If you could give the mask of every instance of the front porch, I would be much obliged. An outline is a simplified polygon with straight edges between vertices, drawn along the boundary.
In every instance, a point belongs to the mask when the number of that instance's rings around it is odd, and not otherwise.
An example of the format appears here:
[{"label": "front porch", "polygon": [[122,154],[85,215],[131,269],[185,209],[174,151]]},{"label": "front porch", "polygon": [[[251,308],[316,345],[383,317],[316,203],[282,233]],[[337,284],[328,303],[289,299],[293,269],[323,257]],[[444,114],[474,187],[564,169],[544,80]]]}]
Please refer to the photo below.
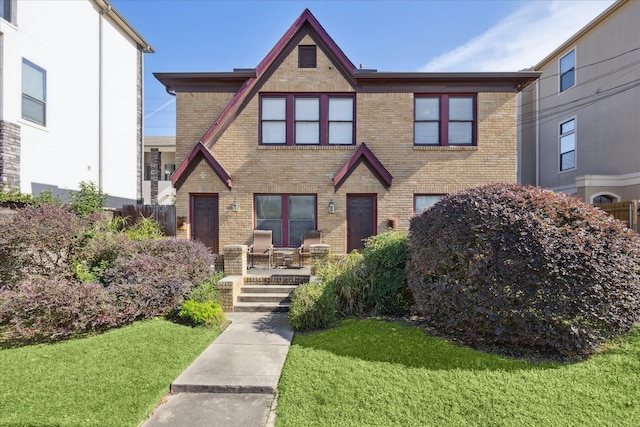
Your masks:
[{"label": "front porch", "polygon": [[291,293],[300,284],[315,280],[313,268],[316,262],[329,255],[329,245],[323,244],[311,245],[311,257],[308,264],[299,267],[295,264],[284,267],[278,267],[268,266],[268,261],[257,263],[251,268],[248,264],[248,247],[244,245],[229,245],[224,248],[224,267],[225,277],[218,282],[218,288],[223,300],[223,311],[232,312],[288,311]]}]

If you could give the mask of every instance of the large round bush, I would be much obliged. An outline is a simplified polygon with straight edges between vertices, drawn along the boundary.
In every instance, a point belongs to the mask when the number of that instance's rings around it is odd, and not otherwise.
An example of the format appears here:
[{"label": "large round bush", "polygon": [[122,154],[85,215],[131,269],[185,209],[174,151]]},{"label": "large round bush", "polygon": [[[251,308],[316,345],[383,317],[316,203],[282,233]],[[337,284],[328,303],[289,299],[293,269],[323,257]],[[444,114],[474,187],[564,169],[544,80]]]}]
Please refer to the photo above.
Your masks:
[{"label": "large round bush", "polygon": [[605,341],[631,330],[640,319],[640,240],[637,235],[604,212],[573,197],[538,188],[504,184],[494,184],[469,190],[447,197],[412,220],[410,228],[408,283],[415,300],[414,309],[425,316],[427,322],[439,332],[473,346],[497,346],[524,356],[540,356],[573,359],[584,358],[598,350]]}]

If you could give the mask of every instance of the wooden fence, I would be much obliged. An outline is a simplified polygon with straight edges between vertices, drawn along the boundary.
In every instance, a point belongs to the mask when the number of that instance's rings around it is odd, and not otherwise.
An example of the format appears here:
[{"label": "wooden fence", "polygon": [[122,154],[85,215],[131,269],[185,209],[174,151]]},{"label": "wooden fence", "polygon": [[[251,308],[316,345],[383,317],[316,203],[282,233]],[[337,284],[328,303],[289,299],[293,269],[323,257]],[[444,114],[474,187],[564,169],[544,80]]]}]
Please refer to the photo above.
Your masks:
[{"label": "wooden fence", "polygon": [[628,226],[636,232],[639,232],[638,221],[638,210],[639,202],[636,200],[630,201],[610,203],[596,204],[594,205],[603,210],[611,215],[615,218],[620,220],[626,222]]},{"label": "wooden fence", "polygon": [[175,205],[123,205],[120,215],[127,219],[128,225],[134,225],[141,217],[152,218],[157,222],[158,222],[163,232],[167,236],[176,236],[176,224]]}]

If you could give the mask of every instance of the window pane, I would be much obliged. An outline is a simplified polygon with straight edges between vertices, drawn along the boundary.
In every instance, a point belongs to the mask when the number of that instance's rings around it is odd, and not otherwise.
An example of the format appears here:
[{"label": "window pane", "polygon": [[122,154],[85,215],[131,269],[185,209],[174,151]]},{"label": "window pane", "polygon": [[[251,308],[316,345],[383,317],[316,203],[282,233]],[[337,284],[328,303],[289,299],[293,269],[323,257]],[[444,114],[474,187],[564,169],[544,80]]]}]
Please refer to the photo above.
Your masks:
[{"label": "window pane", "polygon": [[299,246],[302,244],[304,232],[315,229],[315,220],[289,220],[289,246]]},{"label": "window pane", "polygon": [[329,121],[353,121],[353,99],[349,98],[329,98]]},{"label": "window pane", "polygon": [[271,143],[275,143],[282,144],[286,143],[286,122],[262,122],[262,143],[268,144]]},{"label": "window pane", "polygon": [[561,76],[561,91],[563,91],[571,87],[575,84],[575,71],[571,71],[566,73]]},{"label": "window pane", "polygon": [[288,212],[289,218],[296,219],[310,219],[315,220],[315,196],[289,196],[288,201]]},{"label": "window pane", "polygon": [[164,179],[165,180],[170,180],[176,168],[175,164],[165,164]]},{"label": "window pane", "polygon": [[273,219],[267,220],[263,220],[257,219],[256,223],[259,230],[272,230],[272,243],[277,246],[282,246],[283,237],[282,236],[282,220],[277,220]]},{"label": "window pane", "polygon": [[415,120],[421,121],[422,120],[439,120],[440,116],[439,111],[440,109],[439,104],[440,106],[439,98],[417,97],[415,100]]},{"label": "window pane", "polygon": [[472,123],[466,122],[450,122],[448,128],[448,144],[472,144]]},{"label": "window pane", "polygon": [[44,125],[45,123],[45,105],[38,101],[34,100],[27,96],[23,94],[22,101],[22,117],[25,119]]},{"label": "window pane", "polygon": [[286,98],[262,98],[262,120],[285,120],[286,116]]},{"label": "window pane", "polygon": [[449,120],[473,120],[473,98],[467,97],[450,97],[449,100]]},{"label": "window pane", "polygon": [[560,74],[565,73],[570,70],[575,68],[575,51],[573,50],[560,59]]},{"label": "window pane", "polygon": [[296,144],[319,144],[319,122],[297,122],[296,125]]},{"label": "window pane", "polygon": [[571,133],[571,134],[564,136],[560,138],[560,150],[562,154],[575,150],[575,133]]},{"label": "window pane", "polygon": [[575,168],[575,151],[571,151],[569,152],[561,155],[561,169],[562,171],[571,169]]},{"label": "window pane", "polygon": [[415,213],[418,214],[424,209],[436,203],[441,200],[442,196],[436,195],[421,195],[419,196],[415,196],[414,199],[415,209]]},{"label": "window pane", "polygon": [[30,97],[40,101],[45,101],[45,74],[43,70],[23,60],[22,75],[22,93],[30,96]]},{"label": "window pane", "polygon": [[566,122],[561,124],[561,129],[560,133],[563,134],[570,132],[574,130],[575,130],[575,120],[570,120]]},{"label": "window pane", "polygon": [[259,219],[274,219],[272,218],[282,219],[282,197],[278,195],[260,195],[256,197],[256,218]]},{"label": "window pane", "polygon": [[0,0],[0,17],[8,21],[12,20],[11,19],[11,0]]},{"label": "window pane", "polygon": [[439,122],[416,122],[415,125],[415,144],[424,145],[439,145]]},{"label": "window pane", "polygon": [[282,197],[278,195],[260,195],[255,197],[256,203],[255,209],[256,213],[256,228],[262,230],[272,230],[272,236],[274,245],[282,245]]},{"label": "window pane", "polygon": [[334,122],[329,124],[329,144],[353,144],[353,126],[352,122]]},{"label": "window pane", "polygon": [[315,121],[319,120],[319,98],[296,98],[295,103],[295,120],[299,121],[300,120]]}]

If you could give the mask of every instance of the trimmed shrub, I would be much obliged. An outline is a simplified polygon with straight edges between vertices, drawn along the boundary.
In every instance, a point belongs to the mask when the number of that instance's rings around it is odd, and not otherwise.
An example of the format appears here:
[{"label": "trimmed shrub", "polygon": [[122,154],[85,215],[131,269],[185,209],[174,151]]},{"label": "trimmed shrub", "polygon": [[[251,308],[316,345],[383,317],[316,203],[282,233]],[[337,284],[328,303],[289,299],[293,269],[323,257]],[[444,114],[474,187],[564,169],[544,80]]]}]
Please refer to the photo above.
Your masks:
[{"label": "trimmed shrub", "polygon": [[367,239],[363,252],[363,262],[369,276],[369,286],[367,296],[367,304],[373,308],[373,314],[402,314],[407,312],[411,304],[411,297],[406,285],[406,272],[408,240],[404,232],[393,230],[389,230]]},{"label": "trimmed shrub", "polygon": [[288,316],[291,327],[296,331],[302,331],[319,329],[327,327],[336,322],[336,300],[335,291],[330,283],[323,281],[317,281],[298,286],[292,295],[290,308]]},{"label": "trimmed shrub", "polygon": [[147,241],[131,242],[132,247],[130,257],[118,257],[111,268],[107,270],[103,277],[103,281],[110,292],[114,293],[117,303],[128,322],[157,316],[178,308],[183,299],[195,285],[206,280],[210,274],[210,267],[214,261],[214,257],[202,243],[184,240],[164,239]]},{"label": "trimmed shrub", "polygon": [[187,300],[182,303],[180,312],[179,313],[180,318],[194,325],[203,325],[209,327],[219,327],[226,321],[226,317],[220,305],[212,301],[201,301]]},{"label": "trimmed shrub", "polygon": [[527,356],[539,355],[567,359],[585,358],[597,351],[604,342],[631,330],[640,320],[640,239],[622,223],[596,208],[572,197],[538,188],[504,184],[494,184],[465,191],[445,198],[412,220],[410,228],[410,263],[408,283],[413,293],[415,310],[426,317],[427,323],[441,333],[473,346],[484,347],[489,345]]},{"label": "trimmed shrub", "polygon": [[67,206],[56,204],[44,204],[40,206],[27,206],[21,209],[14,215],[8,216],[0,222],[0,227],[3,231],[0,235],[0,281],[9,286],[16,283],[25,277],[38,276],[56,278],[72,278],[74,273],[71,260],[81,244],[84,232],[88,227],[87,223],[78,218]]},{"label": "trimmed shrub", "polygon": [[77,284],[59,280],[46,280],[41,278],[22,282],[11,289],[0,290],[0,325],[6,329],[2,340],[13,343],[52,342],[83,333],[102,331],[118,325],[119,316],[113,303],[113,298],[102,286],[93,284]]}]

